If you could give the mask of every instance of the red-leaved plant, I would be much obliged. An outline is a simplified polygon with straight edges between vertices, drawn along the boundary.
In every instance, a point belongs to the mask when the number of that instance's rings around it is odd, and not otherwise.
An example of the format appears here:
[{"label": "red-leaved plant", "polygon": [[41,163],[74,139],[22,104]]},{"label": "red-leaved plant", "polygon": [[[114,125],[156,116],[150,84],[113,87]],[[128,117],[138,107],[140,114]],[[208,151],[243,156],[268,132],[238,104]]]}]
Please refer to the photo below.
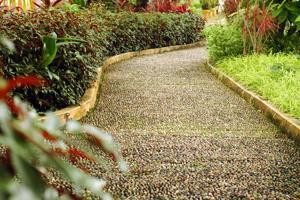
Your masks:
[{"label": "red-leaved plant", "polygon": [[46,9],[50,9],[48,8],[54,7],[65,2],[70,2],[67,0],[32,0],[34,1],[34,5],[39,8]]},{"label": "red-leaved plant", "polygon": [[155,12],[174,13],[183,13],[190,12],[188,8],[190,4],[190,0],[183,4],[179,4],[178,0],[153,0],[149,3],[147,5],[145,9],[132,5],[131,6],[128,0],[118,0],[118,9],[121,10],[125,10],[133,12]]},{"label": "red-leaved plant", "polygon": [[158,12],[165,12],[182,13],[189,12],[188,5],[189,7],[190,1],[187,1],[186,3],[179,5],[178,6],[178,1],[170,0],[153,0],[149,5],[148,3],[147,11]]},{"label": "red-leaved plant", "polygon": [[250,51],[254,51],[252,52],[257,53],[263,52],[264,48],[264,44],[266,40],[270,37],[271,33],[275,32],[277,30],[278,26],[276,23],[275,18],[272,16],[271,11],[266,5],[264,2],[261,7],[257,1],[256,1],[254,5],[250,6],[249,2],[246,8],[243,19],[243,32],[244,50],[244,54],[246,54]]},{"label": "red-leaved plant", "polygon": [[224,3],[224,12],[227,17],[228,17],[232,14],[238,11],[239,6],[241,2],[241,0],[225,0]]},{"label": "red-leaved plant", "polygon": [[[67,121],[64,125],[54,114],[48,113],[44,121],[40,120],[37,113],[18,98],[12,98],[10,92],[19,87],[35,87],[47,84],[41,77],[33,76],[27,77],[19,77],[6,81],[0,77],[0,183],[0,199],[23,199],[24,195],[28,199],[34,200],[39,199],[53,200],[56,199],[82,199],[85,190],[92,192],[92,194],[100,197],[104,199],[111,199],[110,195],[103,191],[105,181],[87,174],[88,170],[83,167],[75,167],[75,163],[80,159],[88,160],[89,162],[102,164],[103,160],[89,153],[87,149],[76,147],[69,138],[71,134],[85,134],[87,140],[90,144],[101,148],[103,152],[107,153],[119,166],[121,171],[127,171],[127,166],[123,159],[118,146],[109,134],[89,125],[83,125],[76,121]],[[49,169],[54,169],[66,180],[72,185],[71,189],[63,187],[50,183],[49,178],[51,177]],[[6,45],[10,50],[14,50],[11,42],[5,41],[0,35],[0,45]]]}]

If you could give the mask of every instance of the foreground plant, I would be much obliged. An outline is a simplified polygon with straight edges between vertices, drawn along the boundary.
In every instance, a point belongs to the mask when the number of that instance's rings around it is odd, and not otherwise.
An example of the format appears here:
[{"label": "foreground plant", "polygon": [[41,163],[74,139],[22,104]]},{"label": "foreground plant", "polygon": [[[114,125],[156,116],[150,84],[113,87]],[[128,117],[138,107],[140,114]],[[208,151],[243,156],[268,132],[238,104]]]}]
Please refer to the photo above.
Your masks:
[{"label": "foreground plant", "polygon": [[[41,78],[32,76],[33,77],[19,77],[9,81],[0,80],[0,145],[2,149],[0,160],[0,199],[21,199],[20,195],[27,197],[24,199],[58,199],[62,198],[81,199],[85,189],[104,199],[109,199],[110,195],[104,192],[105,181],[91,176],[86,173],[84,168],[79,169],[69,163],[67,160],[73,163],[80,159],[85,159],[95,163],[101,163],[104,161],[85,151],[77,148],[71,143],[66,134],[86,134],[92,144],[100,147],[103,151],[111,156],[119,165],[122,171],[126,171],[126,165],[122,158],[119,148],[110,135],[94,127],[87,125],[82,125],[75,121],[69,121],[65,124],[60,123],[59,119],[53,114],[47,114],[47,118],[44,122],[39,121],[37,113],[33,110],[29,110],[27,105],[16,98],[14,100],[8,95],[11,90],[21,86],[25,87],[45,84]],[[72,185],[73,190],[57,188],[48,185],[47,178],[49,175],[49,169],[54,169]]]}]

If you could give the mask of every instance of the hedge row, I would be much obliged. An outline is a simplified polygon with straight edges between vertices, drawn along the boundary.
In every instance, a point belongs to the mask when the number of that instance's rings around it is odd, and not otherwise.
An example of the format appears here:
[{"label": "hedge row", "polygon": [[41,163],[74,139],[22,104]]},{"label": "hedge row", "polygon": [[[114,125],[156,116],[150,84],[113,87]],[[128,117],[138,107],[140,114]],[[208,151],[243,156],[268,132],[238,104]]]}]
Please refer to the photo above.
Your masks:
[{"label": "hedge row", "polygon": [[[201,40],[202,37],[201,32],[205,23],[201,18],[188,14],[137,13],[118,13],[116,14],[105,12],[99,7],[95,6],[90,9],[82,11],[79,13],[72,13],[57,9],[49,11],[37,11],[26,14],[10,14],[0,15],[0,34],[3,34],[14,42],[16,46],[16,50],[13,54],[7,51],[3,48],[0,48],[0,73],[7,79],[21,75],[29,75],[33,74],[42,76],[49,84],[41,88],[25,88],[17,90],[14,93],[31,103],[39,112],[59,109],[71,105],[78,103],[85,90],[89,87],[91,82],[95,77],[96,68],[101,64],[105,57],[124,52],[175,45],[191,43]],[[43,44],[42,37],[50,34],[55,31],[59,38],[74,38],[87,41],[77,44],[70,44],[59,47],[56,59],[48,66],[49,72],[41,66]],[[48,74],[48,73],[57,75],[56,79]]]}]

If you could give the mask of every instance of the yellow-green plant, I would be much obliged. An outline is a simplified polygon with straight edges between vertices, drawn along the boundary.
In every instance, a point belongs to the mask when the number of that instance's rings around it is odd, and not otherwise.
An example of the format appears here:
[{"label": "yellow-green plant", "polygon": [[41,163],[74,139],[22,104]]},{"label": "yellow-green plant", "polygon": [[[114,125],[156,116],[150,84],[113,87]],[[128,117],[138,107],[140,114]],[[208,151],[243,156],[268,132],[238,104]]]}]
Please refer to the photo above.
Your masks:
[{"label": "yellow-green plant", "polygon": [[0,0],[0,6],[3,7],[8,10],[12,10],[15,9],[24,11],[31,10],[34,8],[34,0],[2,0],[2,1]]}]

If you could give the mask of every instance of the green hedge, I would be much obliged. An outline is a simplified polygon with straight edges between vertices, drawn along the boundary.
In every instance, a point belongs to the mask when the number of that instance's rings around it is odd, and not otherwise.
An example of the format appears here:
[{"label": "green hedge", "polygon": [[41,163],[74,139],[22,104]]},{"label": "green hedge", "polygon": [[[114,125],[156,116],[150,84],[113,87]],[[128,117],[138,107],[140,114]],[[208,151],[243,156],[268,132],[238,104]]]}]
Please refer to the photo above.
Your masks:
[{"label": "green hedge", "polygon": [[193,15],[187,14],[178,15],[180,14],[144,13],[132,13],[122,12],[124,13],[112,14],[106,19],[109,23],[108,27],[112,28],[110,32],[111,34],[108,38],[110,44],[108,48],[111,55],[125,52],[145,49],[150,48],[156,48],[179,44],[185,44],[195,42],[199,40],[200,33],[204,25],[204,23],[202,19]]},{"label": "green hedge", "polygon": [[[201,32],[205,23],[202,19],[190,14],[186,14],[138,13],[119,13],[115,14],[106,12],[96,6],[88,10],[85,10],[79,13],[70,13],[57,9],[46,12],[44,11],[38,11],[26,14],[10,14],[0,15],[0,34],[3,34],[14,42],[16,46],[16,52],[12,54],[8,52],[3,48],[0,48],[0,72],[6,79],[21,75],[27,75],[36,74],[42,76],[48,81],[48,85],[39,89],[33,88],[25,88],[14,91],[17,95],[31,103],[38,111],[43,111],[54,110],[78,103],[85,90],[88,88],[95,77],[95,70],[101,63],[105,57],[125,52],[174,45],[192,43],[202,39]],[[61,38],[75,38],[88,41],[78,44],[60,46],[55,60],[50,64],[49,70],[53,73],[59,77],[59,79],[51,78],[46,70],[40,66],[43,45],[42,41],[42,37],[54,32]]]}]

